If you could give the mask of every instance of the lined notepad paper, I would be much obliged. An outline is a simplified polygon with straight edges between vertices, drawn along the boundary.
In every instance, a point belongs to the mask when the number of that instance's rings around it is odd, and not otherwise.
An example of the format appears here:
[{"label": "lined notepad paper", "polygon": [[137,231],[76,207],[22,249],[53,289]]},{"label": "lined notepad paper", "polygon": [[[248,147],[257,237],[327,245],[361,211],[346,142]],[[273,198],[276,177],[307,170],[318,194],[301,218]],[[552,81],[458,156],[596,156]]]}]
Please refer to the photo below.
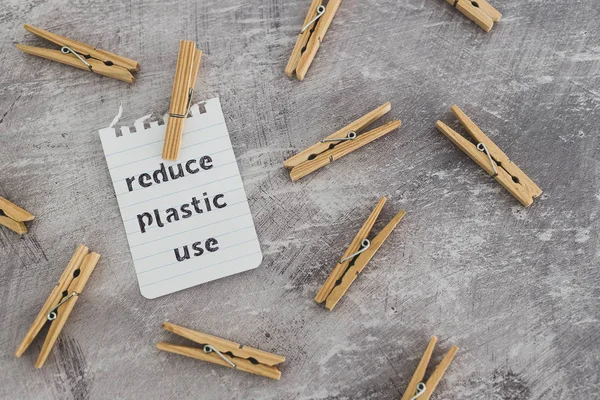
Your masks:
[{"label": "lined notepad paper", "polygon": [[99,131],[107,163],[115,190],[137,275],[141,293],[144,297],[154,298],[216,279],[258,267],[263,259],[252,217],[219,100],[215,98],[203,103],[205,112],[195,105],[185,123],[179,161],[165,161],[161,157],[166,127],[155,122],[145,129],[142,121],[136,123],[135,132],[125,126],[120,129],[106,128]]}]

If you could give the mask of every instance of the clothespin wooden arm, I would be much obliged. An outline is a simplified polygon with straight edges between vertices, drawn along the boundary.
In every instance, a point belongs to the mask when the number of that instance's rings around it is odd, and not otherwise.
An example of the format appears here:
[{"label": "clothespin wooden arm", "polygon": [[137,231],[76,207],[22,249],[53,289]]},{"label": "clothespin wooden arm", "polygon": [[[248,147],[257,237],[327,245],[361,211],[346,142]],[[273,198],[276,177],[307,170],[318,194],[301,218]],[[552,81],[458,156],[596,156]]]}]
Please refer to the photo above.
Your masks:
[{"label": "clothespin wooden arm", "polygon": [[401,399],[402,400],[408,400],[412,398],[415,394],[417,390],[417,385],[422,382],[424,377],[433,352],[438,339],[436,336],[433,336],[430,341],[409,383]]},{"label": "clothespin wooden arm", "polygon": [[401,126],[401,120],[395,120],[373,130],[358,136],[353,140],[346,141],[337,145],[332,149],[320,154],[313,159],[305,162],[293,168],[290,172],[291,181],[296,181],[307,175],[344,156],[387,134]]},{"label": "clothespin wooden arm", "polygon": [[[163,342],[160,342],[156,344],[158,349],[164,351],[185,356],[230,368],[233,368],[231,364],[224,360],[217,354],[213,352],[209,353],[205,353],[203,349],[199,348],[195,348]],[[249,360],[231,357],[227,354],[223,354],[223,356],[235,365],[235,369],[277,380],[280,380],[281,372],[275,367],[262,364],[254,364]]]},{"label": "clothespin wooden arm", "polygon": [[[167,322],[163,322],[164,329],[202,345],[209,345],[222,353],[220,355],[214,352],[205,352],[203,348],[195,348],[171,344],[172,343],[159,342],[156,347],[161,350],[194,358],[232,368],[234,364],[236,369],[274,379],[280,379],[281,373],[275,366],[285,361],[285,357],[249,347],[230,341],[190,329]],[[252,363],[251,358],[259,363]],[[229,361],[224,360],[221,355]]]},{"label": "clothespin wooden arm", "polygon": [[[301,32],[297,40],[285,70],[286,75],[293,77],[294,73],[299,81],[303,80],[314,58],[342,0],[329,0],[326,6],[325,11],[316,21],[303,32]],[[306,17],[303,24],[304,28],[317,14],[318,7],[322,5],[322,0],[312,0]]]},{"label": "clothespin wooden arm", "polygon": [[[390,101],[382,105],[330,135],[324,139],[345,138],[349,132],[353,132],[358,133],[390,111],[391,107]],[[320,142],[313,145],[284,161],[284,167],[288,168],[292,168],[308,160],[311,155],[317,155],[329,149],[332,143],[332,142]]]},{"label": "clothespin wooden arm", "polygon": [[529,196],[516,188],[510,175],[502,168],[496,167],[497,176],[486,154],[477,150],[474,144],[441,121],[436,121],[436,127],[458,147],[466,153],[470,158],[490,175],[525,206],[529,206],[533,201],[532,197]]},{"label": "clothespin wooden arm", "polygon": [[0,197],[0,224],[10,229],[19,234],[27,233],[27,228],[23,222],[32,220],[35,218],[32,214],[2,197]]},{"label": "clothespin wooden arm", "polygon": [[0,210],[2,210],[6,216],[16,221],[22,222],[25,221],[30,221],[34,219],[34,217],[32,214],[4,198],[0,196]]},{"label": "clothespin wooden arm", "polygon": [[64,291],[67,290],[73,276],[74,271],[80,268],[84,259],[88,252],[88,248],[85,246],[80,244],[62,274],[57,284],[44,304],[22,341],[19,345],[15,354],[16,357],[20,357],[28,347],[48,320],[47,317],[50,310],[57,305]]},{"label": "clothespin wooden arm", "polygon": [[302,81],[314,59],[319,48],[341,2],[341,0],[329,0],[324,13],[317,22],[317,25],[309,40],[305,50],[302,54],[298,62],[295,72],[298,79]]},{"label": "clothespin wooden arm", "polygon": [[184,327],[168,322],[163,322],[163,328],[168,331],[198,343],[203,344],[209,344],[222,352],[232,352],[236,357],[243,358],[252,358],[261,363],[268,365],[274,365],[279,364],[285,361],[285,357],[250,347],[241,345],[238,343]]},{"label": "clothespin wooden arm", "polygon": [[[486,147],[497,166],[505,170],[510,176],[512,181],[519,184],[524,187],[527,198],[534,198],[541,195],[542,191],[517,165],[513,163],[503,151],[481,131],[481,130],[458,106],[454,105],[450,108],[452,112],[462,124],[473,139],[478,143],[483,143]],[[488,163],[489,166],[489,158]]]},{"label": "clothespin wooden arm", "polygon": [[180,45],[176,69],[172,91],[164,143],[163,148],[162,158],[168,160],[177,160],[181,146],[183,126],[191,104],[193,91],[196,81],[202,52],[196,48],[196,43],[191,41],[181,40]]},{"label": "clothespin wooden arm", "polygon": [[52,322],[36,363],[36,368],[41,368],[44,364],[66,322],[85,286],[97,264],[100,257],[98,253],[93,252],[86,255],[79,270],[81,271],[78,276],[73,278],[73,280],[67,289],[68,295],[76,294],[60,306],[56,311],[57,315],[56,319]]},{"label": "clothespin wooden arm", "polygon": [[426,389],[422,396],[423,400],[429,400],[433,392],[436,388],[444,374],[448,368],[454,357],[458,349],[458,346],[452,346],[450,350],[446,354],[436,368],[426,383]]},{"label": "clothespin wooden arm", "polygon": [[44,30],[27,24],[23,27],[30,32],[57,45],[61,46],[61,50],[56,50],[23,45],[17,43],[17,48],[23,52],[71,66],[130,83],[134,83],[135,79],[131,72],[139,71],[139,62],[102,50],[94,48],[94,47]]},{"label": "clothespin wooden arm", "polygon": [[436,127],[458,147],[464,152],[476,163],[490,175],[526,207],[532,204],[534,199],[542,194],[542,190],[510,160],[458,107],[454,105],[452,111],[472,137],[479,143],[483,143],[486,147],[492,159],[492,164],[486,153],[478,150],[476,145],[458,133],[441,121],[436,121]]},{"label": "clothespin wooden arm", "polygon": [[[497,22],[501,19],[502,15],[502,14],[491,5],[486,1],[488,0],[475,0],[476,4],[477,2],[477,7],[480,9],[494,21],[492,22]],[[472,1],[471,3],[473,5],[474,5]],[[464,1],[466,0],[461,0]]]},{"label": "clothespin wooden arm", "polygon": [[453,143],[490,175],[494,176],[495,172],[485,153],[478,151],[476,147],[473,143],[441,121],[437,120],[436,125],[437,129],[447,137]]},{"label": "clothespin wooden arm", "polygon": [[[312,32],[312,29],[309,28],[300,33],[293,49],[292,54],[285,69],[285,73],[288,77],[293,78],[299,61],[302,54],[302,51],[305,47]],[[308,12],[302,25],[303,27],[307,25],[317,14],[317,9],[321,4],[323,0],[312,0]],[[297,78],[301,81],[303,79]]]},{"label": "clothespin wooden arm", "polygon": [[[73,54],[65,54],[58,50],[54,50],[19,44],[15,46],[22,52],[40,57],[84,70],[89,70],[89,68],[84,64]],[[92,66],[92,71],[100,75],[105,76],[129,83],[134,83],[135,79],[131,73],[124,68],[109,66],[102,62],[91,58],[90,58],[85,61]]]},{"label": "clothespin wooden arm", "polygon": [[[108,62],[126,69],[130,71],[139,71],[140,67],[139,63],[137,61],[106,51],[94,48],[93,46],[70,39],[27,24],[23,27],[28,31],[36,35],[54,43],[60,46],[66,46],[81,54],[89,56],[102,62]],[[85,60],[89,62],[89,59]]]},{"label": "clothespin wooden arm", "polygon": [[342,278],[342,281],[339,285],[335,286],[326,300],[325,306],[331,311],[346,292],[350,286],[381,246],[397,225],[404,216],[406,211],[401,210],[382,230],[371,242],[369,247],[358,256],[355,261],[353,266],[348,269]]},{"label": "clothespin wooden arm", "polygon": [[15,356],[20,357],[29,346],[50,318],[50,313],[54,314],[49,330],[35,365],[37,369],[42,367],[54,345],[79,296],[82,292],[101,255],[94,253],[88,253],[88,248],[80,244],[61,276],[58,283],[54,288],[23,339],[16,350]]},{"label": "clothespin wooden arm", "polygon": [[[378,217],[383,207],[387,200],[384,195],[379,201],[361,228],[348,247],[341,259],[344,259],[355,253],[359,248],[363,240],[367,237]],[[336,282],[343,276],[349,264],[353,260],[349,259],[345,261],[337,263],[334,269],[315,297],[316,303],[321,303],[326,300],[335,286]]]},{"label": "clothespin wooden arm", "polygon": [[446,2],[450,4],[487,32],[491,30],[495,22],[499,21],[503,15],[493,7],[485,0],[446,0]]},{"label": "clothespin wooden arm", "polygon": [[3,216],[0,215],[0,225],[2,225],[10,229],[16,233],[19,234],[23,234],[27,232],[27,228],[23,222],[18,222],[10,218]]}]

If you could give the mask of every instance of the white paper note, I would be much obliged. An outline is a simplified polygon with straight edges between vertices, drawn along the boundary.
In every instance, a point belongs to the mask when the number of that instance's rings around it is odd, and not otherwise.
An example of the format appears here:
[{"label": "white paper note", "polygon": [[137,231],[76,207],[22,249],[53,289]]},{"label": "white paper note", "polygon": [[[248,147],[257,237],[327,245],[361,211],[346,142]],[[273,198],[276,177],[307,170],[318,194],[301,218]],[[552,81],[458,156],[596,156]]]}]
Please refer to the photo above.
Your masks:
[{"label": "white paper note", "polygon": [[191,108],[192,116],[187,118],[184,126],[181,150],[178,161],[168,161],[161,158],[166,126],[153,121],[146,130],[142,121],[136,122],[135,132],[123,126],[118,133],[114,128],[106,128],[99,131],[107,163],[113,183],[136,271],[141,293],[145,298],[154,298],[210,281],[258,267],[263,259],[257,235],[219,100],[215,98],[203,103],[205,112],[201,112],[197,104]]}]

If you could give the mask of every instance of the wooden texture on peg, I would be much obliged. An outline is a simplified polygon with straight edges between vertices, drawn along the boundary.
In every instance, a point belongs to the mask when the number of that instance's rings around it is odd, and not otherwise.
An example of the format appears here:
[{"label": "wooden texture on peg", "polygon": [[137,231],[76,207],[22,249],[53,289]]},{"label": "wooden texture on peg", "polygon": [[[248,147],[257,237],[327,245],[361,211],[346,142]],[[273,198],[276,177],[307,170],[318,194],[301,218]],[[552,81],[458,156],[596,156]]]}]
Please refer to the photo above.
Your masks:
[{"label": "wooden texture on peg", "polygon": [[356,253],[359,249],[363,240],[368,236],[380,214],[387,200],[387,199],[384,195],[378,202],[365,222],[356,235],[343,255],[341,259],[346,261],[338,262],[317,294],[315,300],[317,303],[321,303],[325,301],[335,286],[337,281],[342,278],[352,260],[347,258],[352,254]]},{"label": "wooden texture on peg", "polygon": [[452,5],[464,15],[487,32],[491,30],[495,22],[498,22],[503,15],[499,12],[485,0],[446,0],[446,2]]},{"label": "wooden texture on peg", "polygon": [[[451,110],[477,144],[477,145],[461,135],[444,123],[438,120],[436,124],[437,129],[449,139],[475,162],[498,182],[522,204],[526,207],[532,204],[535,198],[539,197],[543,192],[523,171],[506,156],[504,152],[487,137],[467,116],[462,110],[455,105],[452,105]],[[489,153],[489,158],[485,151],[481,151],[476,146],[480,144],[484,145]]]},{"label": "wooden texture on peg", "polygon": [[325,11],[319,18],[315,20],[318,8],[323,5],[323,0],[312,0],[307,15],[304,20],[302,27],[308,26],[298,37],[285,70],[286,75],[291,78],[296,78],[301,81],[305,78],[307,72],[314,59],[319,48],[341,2],[341,0],[329,0],[325,7]]},{"label": "wooden texture on peg", "polygon": [[0,196],[0,224],[10,229],[19,234],[23,234],[27,232],[27,229],[24,222],[30,221],[35,218],[32,214],[4,198]]},{"label": "wooden texture on peg", "polygon": [[371,242],[369,248],[359,255],[352,266],[349,267],[341,278],[341,282],[333,288],[325,303],[325,307],[331,311],[337,304],[343,295],[346,293],[350,286],[355,280],[392,232],[405,214],[405,210],[401,210],[382,230]]},{"label": "wooden texture on peg", "polygon": [[168,160],[177,160],[179,156],[179,152],[181,147],[182,135],[185,119],[187,118],[192,102],[192,96],[196,81],[202,53],[196,46],[195,42],[183,40],[180,43],[178,58],[172,91],[164,145],[163,148],[162,158]]},{"label": "wooden texture on peg", "polygon": [[458,347],[453,345],[449,351],[448,351],[429,378],[425,383],[424,381],[424,377],[427,369],[437,341],[437,337],[433,336],[430,341],[401,399],[402,400],[409,400],[414,397],[417,391],[417,386],[421,383],[425,384],[425,390],[422,394],[418,396],[418,400],[429,400],[431,396],[445,373],[456,354]]},{"label": "wooden texture on peg", "polygon": [[372,241],[369,241],[367,247],[363,247],[362,244],[369,234],[380,214],[387,199],[383,196],[378,202],[342,257],[333,270],[315,297],[316,303],[321,303],[325,302],[325,307],[331,311],[336,305],[368,263],[379,249],[405,215],[405,211],[401,210],[380,232]]},{"label": "wooden texture on peg", "polygon": [[[135,79],[132,73],[140,70],[140,66],[137,61],[97,48],[33,26],[25,23],[24,28],[28,31],[42,38],[60,46],[62,46],[61,50],[55,50],[19,44],[15,45],[22,52],[92,72],[129,83],[134,83]],[[65,47],[73,51],[62,52]]]},{"label": "wooden texture on peg", "polygon": [[[21,357],[37,336],[46,323],[50,320],[50,326],[35,366],[40,369],[47,359],[58,337],[84,288],[97,264],[100,257],[99,253],[89,253],[89,249],[83,245],[79,245],[56,285],[24,337],[18,346],[15,353],[15,357]],[[49,317],[54,312],[54,319]]]},{"label": "wooden texture on peg", "polygon": [[[285,357],[243,345],[168,322],[163,322],[163,328],[168,331],[197,343],[201,347],[191,347],[162,342],[157,343],[157,349],[193,358],[227,367],[232,368],[277,380],[280,379],[281,373],[277,366],[285,361]],[[204,351],[207,345],[213,347],[213,351]]]},{"label": "wooden texture on peg", "polygon": [[[387,102],[349,124],[343,128],[326,137],[321,141],[313,145],[284,161],[284,167],[290,169],[290,177],[292,181],[296,181],[309,174],[348,154],[385,135],[400,127],[402,122],[398,120],[391,121],[383,125],[368,132],[359,135],[360,132],[391,110],[391,104]],[[356,136],[351,140],[347,139],[350,132]],[[340,139],[338,142],[334,139]]]}]

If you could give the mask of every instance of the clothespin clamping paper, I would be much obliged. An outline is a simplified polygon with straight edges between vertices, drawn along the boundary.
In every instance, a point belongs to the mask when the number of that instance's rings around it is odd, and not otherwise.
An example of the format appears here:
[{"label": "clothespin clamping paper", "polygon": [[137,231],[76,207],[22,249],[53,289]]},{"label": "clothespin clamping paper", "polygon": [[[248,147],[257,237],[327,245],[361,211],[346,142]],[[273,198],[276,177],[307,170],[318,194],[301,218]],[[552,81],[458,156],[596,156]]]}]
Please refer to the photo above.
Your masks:
[{"label": "clothespin clamping paper", "polygon": [[140,67],[138,62],[94,47],[44,30],[27,24],[23,27],[28,31],[44,39],[61,46],[61,50],[55,50],[19,44],[16,45],[18,49],[26,53],[34,55],[57,62],[93,72],[105,76],[130,83],[134,83],[135,79],[131,72],[139,71]]},{"label": "clothespin clamping paper", "polygon": [[430,341],[423,356],[420,361],[414,374],[411,379],[407,388],[401,400],[429,400],[437,386],[453,359],[458,349],[458,346],[452,346],[451,348],[438,365],[428,380],[424,383],[424,377],[438,338],[434,336]]},{"label": "clothespin clamping paper", "polygon": [[192,104],[192,98],[201,58],[202,52],[196,48],[195,42],[182,40],[180,45],[177,64],[171,98],[164,145],[163,148],[162,158],[166,160],[177,160],[179,155],[181,144],[184,122],[189,114]]},{"label": "clothespin clamping paper", "polygon": [[157,343],[157,349],[194,358],[223,366],[240,370],[273,379],[280,380],[281,372],[277,369],[277,365],[285,362],[285,357],[249,347],[227,340],[167,322],[163,322],[163,328],[168,331],[199,344],[201,347],[190,347],[161,342]]},{"label": "clothespin clamping paper", "polygon": [[386,197],[382,197],[377,204],[353,240],[350,245],[325,282],[315,297],[315,302],[320,303],[325,302],[325,307],[331,311],[365,267],[397,225],[404,216],[406,211],[401,210],[381,231],[372,241],[368,241],[367,237],[372,229],[386,201]]},{"label": "clothespin clamping paper", "polygon": [[446,2],[450,4],[483,29],[488,32],[492,29],[494,22],[498,22],[503,15],[499,12],[485,0],[446,0]]},{"label": "clothespin clamping paper", "polygon": [[391,121],[382,126],[360,135],[356,135],[368,126],[391,110],[391,104],[388,102],[327,137],[316,144],[311,146],[290,158],[284,161],[284,167],[291,169],[290,174],[292,181],[296,181],[309,174],[379,138],[396,129],[401,126],[401,121],[397,120]]},{"label": "clothespin clamping paper", "polygon": [[436,124],[437,129],[449,139],[498,182],[526,207],[532,204],[534,200],[542,194],[542,190],[503,153],[501,149],[497,146],[455,105],[452,105],[451,110],[474,140],[476,145],[452,129],[444,123],[438,120]]},{"label": "clothespin clamping paper", "polygon": [[27,333],[18,347],[15,356],[20,358],[46,323],[50,321],[50,327],[35,366],[40,369],[44,364],[70,314],[73,309],[78,298],[81,294],[101,255],[94,252],[88,254],[88,248],[83,245],[79,245],[75,253],[61,276],[59,281],[44,304]]},{"label": "clothespin clamping paper", "polygon": [[295,77],[302,82],[313,60],[342,0],[330,0],[324,5],[322,0],[312,0],[312,1],[293,50],[285,70],[286,75],[291,78]]},{"label": "clothespin clamping paper", "polygon": [[27,229],[24,222],[33,220],[35,217],[25,210],[19,207],[2,197],[0,197],[0,224],[10,229],[19,234],[23,234],[27,232]]}]

